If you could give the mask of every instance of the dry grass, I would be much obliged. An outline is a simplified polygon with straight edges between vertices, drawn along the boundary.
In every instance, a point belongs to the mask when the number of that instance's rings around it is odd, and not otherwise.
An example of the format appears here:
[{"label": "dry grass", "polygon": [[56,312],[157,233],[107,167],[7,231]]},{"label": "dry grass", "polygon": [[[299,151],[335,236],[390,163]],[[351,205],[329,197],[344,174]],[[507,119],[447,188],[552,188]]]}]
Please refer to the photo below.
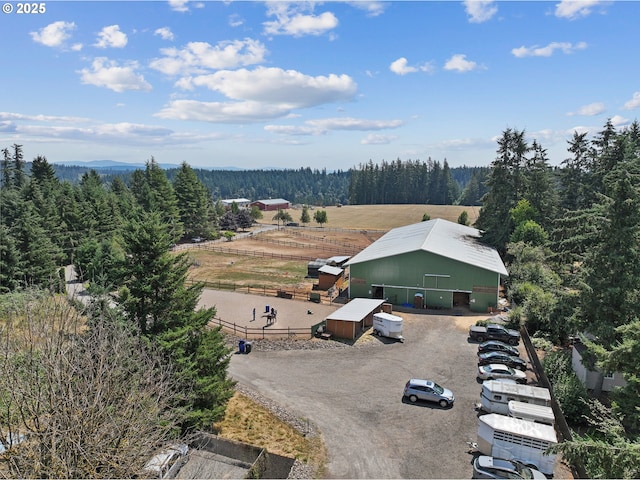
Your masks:
[{"label": "dry grass", "polygon": [[297,459],[314,467],[320,473],[326,461],[326,451],[320,437],[306,437],[293,428],[276,417],[263,407],[241,394],[236,392],[228,404],[224,419],[214,425],[220,437],[247,443],[264,448],[269,452]]},{"label": "dry grass", "polygon": [[[432,219],[442,218],[456,223],[461,212],[466,210],[469,217],[470,224],[474,223],[479,213],[480,206],[450,206],[412,204],[410,205],[350,205],[339,207],[331,206],[323,208],[327,213],[328,222],[323,226],[330,228],[380,229],[385,230],[415,223],[422,221],[423,215],[427,212]],[[301,211],[289,210],[295,222],[299,220]],[[262,222],[269,223],[270,219],[268,212]],[[312,221],[311,225],[318,226]],[[313,212],[309,213],[313,216]]]}]

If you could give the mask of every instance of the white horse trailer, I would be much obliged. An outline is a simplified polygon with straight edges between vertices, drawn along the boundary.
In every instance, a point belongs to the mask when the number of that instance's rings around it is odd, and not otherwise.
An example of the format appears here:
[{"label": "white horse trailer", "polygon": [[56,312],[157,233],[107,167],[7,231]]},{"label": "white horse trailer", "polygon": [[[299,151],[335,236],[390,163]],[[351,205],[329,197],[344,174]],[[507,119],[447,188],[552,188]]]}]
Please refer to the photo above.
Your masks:
[{"label": "white horse trailer", "polygon": [[515,401],[543,406],[550,407],[551,403],[551,396],[549,390],[545,388],[519,384],[510,384],[493,380],[483,381],[482,388],[480,405],[481,409],[488,413],[499,413],[505,415],[509,415],[509,410],[508,405],[509,401]]},{"label": "white horse trailer", "polygon": [[525,420],[536,422],[553,426],[555,423],[555,416],[551,407],[516,401],[509,401],[508,404],[509,416]]},{"label": "white horse trailer", "polygon": [[557,436],[552,426],[492,413],[479,417],[478,434],[477,442],[478,446],[478,451],[485,455],[512,460],[516,460],[526,465],[532,465],[546,475],[553,475],[556,462],[556,454],[546,454],[548,448],[557,444]]}]

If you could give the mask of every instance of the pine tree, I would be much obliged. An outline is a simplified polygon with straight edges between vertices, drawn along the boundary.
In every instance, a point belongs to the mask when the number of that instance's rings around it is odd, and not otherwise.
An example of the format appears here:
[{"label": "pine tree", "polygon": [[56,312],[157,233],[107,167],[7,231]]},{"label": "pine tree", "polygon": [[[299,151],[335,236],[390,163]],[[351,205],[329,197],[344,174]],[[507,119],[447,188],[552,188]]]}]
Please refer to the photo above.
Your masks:
[{"label": "pine tree", "polygon": [[193,169],[184,161],[176,175],[173,185],[181,222],[184,228],[184,235],[187,237],[210,237],[213,227],[209,221],[211,215],[212,207],[211,198],[205,186],[197,177]]},{"label": "pine tree", "polygon": [[154,212],[147,215],[139,222],[132,223],[124,235],[128,261],[125,270],[125,285],[127,289],[122,291],[121,301],[129,319],[137,324],[143,334],[160,345],[177,366],[177,375],[188,395],[185,405],[189,417],[183,428],[187,429],[194,428],[211,429],[211,423],[223,413],[226,403],[233,393],[233,384],[227,377],[227,370],[230,357],[219,327],[212,328],[207,324],[215,314],[215,308],[195,310],[203,287],[199,283],[186,287],[186,277],[190,262],[186,254],[174,256],[167,252],[171,238],[168,225],[162,223],[159,214]]}]

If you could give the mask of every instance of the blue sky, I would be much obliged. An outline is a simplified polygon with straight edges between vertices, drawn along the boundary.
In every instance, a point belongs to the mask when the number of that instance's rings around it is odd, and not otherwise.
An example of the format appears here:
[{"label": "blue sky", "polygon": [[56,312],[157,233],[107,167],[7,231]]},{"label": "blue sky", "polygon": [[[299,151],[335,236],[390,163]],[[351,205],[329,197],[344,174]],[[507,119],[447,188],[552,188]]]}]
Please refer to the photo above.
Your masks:
[{"label": "blue sky", "polygon": [[599,132],[609,117],[620,129],[640,116],[640,1],[522,1],[500,2],[473,0],[469,1],[314,2],[176,1],[49,1],[30,5],[32,13],[18,13],[18,2],[5,2],[0,20],[0,61],[3,67],[0,95],[0,148],[22,143],[27,161],[42,154],[51,162],[105,160],[143,163],[153,156],[159,163],[189,163],[192,167],[291,168],[347,169],[369,161],[446,159],[451,166],[488,165],[495,158],[496,138],[507,128],[521,129],[547,149],[551,165],[568,157],[566,146],[574,131]]}]

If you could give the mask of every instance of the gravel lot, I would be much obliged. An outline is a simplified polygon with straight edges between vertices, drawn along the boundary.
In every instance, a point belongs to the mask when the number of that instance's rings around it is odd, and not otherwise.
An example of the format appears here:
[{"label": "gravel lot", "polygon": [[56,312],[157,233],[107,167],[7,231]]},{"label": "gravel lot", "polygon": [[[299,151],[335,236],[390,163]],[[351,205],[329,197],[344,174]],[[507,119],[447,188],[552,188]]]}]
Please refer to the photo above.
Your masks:
[{"label": "gravel lot", "polygon": [[[353,347],[289,349],[283,343],[281,351],[256,342],[250,355],[233,355],[230,367],[230,375],[242,385],[281,405],[295,415],[316,425],[328,449],[327,477],[336,478],[470,478],[472,474],[471,459],[467,442],[476,440],[477,420],[473,405],[479,401],[480,385],[476,379],[476,344],[467,341],[467,327],[479,317],[452,317],[403,313],[405,343],[387,342],[368,336]],[[403,385],[412,377],[432,379],[453,391],[456,397],[455,406],[443,409],[436,405],[406,403],[402,397]],[[264,303],[264,296],[260,299],[243,304]]]}]

